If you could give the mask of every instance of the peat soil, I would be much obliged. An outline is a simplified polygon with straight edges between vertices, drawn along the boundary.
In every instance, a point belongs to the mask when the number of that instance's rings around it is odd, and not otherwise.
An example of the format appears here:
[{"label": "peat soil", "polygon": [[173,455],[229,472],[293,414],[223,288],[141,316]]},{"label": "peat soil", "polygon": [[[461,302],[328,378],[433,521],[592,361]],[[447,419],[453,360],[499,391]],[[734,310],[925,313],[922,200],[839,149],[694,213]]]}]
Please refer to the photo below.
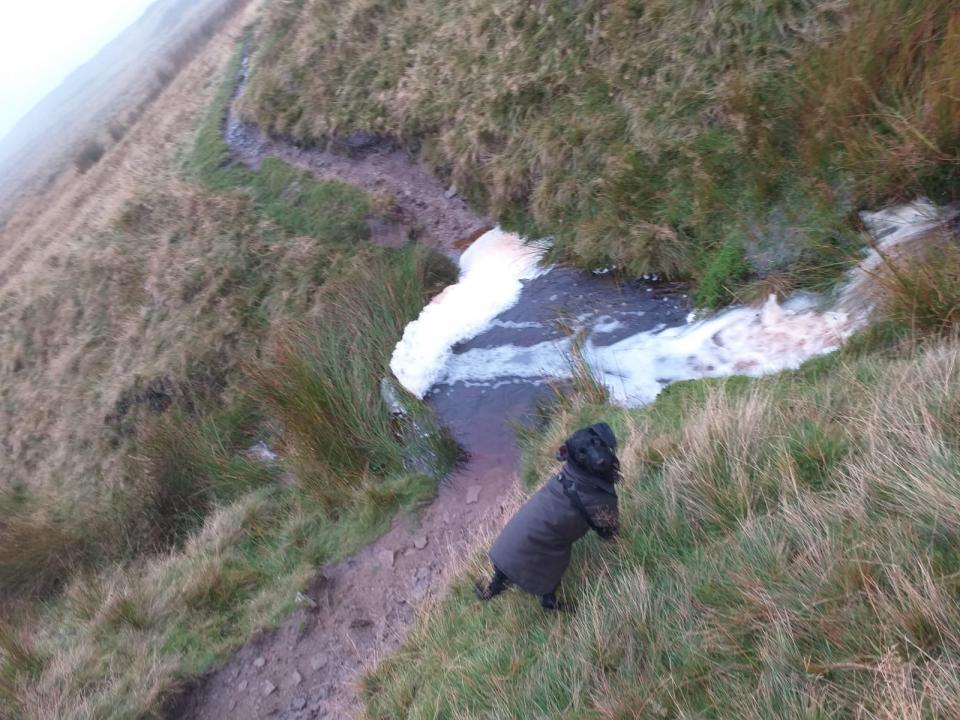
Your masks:
[{"label": "peat soil", "polygon": [[[254,124],[243,120],[231,106],[223,131],[234,160],[252,168],[257,168],[264,158],[274,157],[310,171],[319,179],[336,180],[353,185],[392,201],[392,209],[383,217],[368,218],[372,242],[397,247],[413,239],[455,257],[494,224],[490,219],[473,211],[453,187],[446,187],[393,139],[362,130],[331,141],[324,147],[302,147],[287,139],[272,137],[264,133]],[[243,93],[249,73],[249,58],[244,58],[235,99]]]},{"label": "peat soil", "polygon": [[[171,705],[167,717],[203,720],[270,718],[297,720],[353,717],[361,708],[356,686],[363,673],[400,645],[425,603],[442,594],[448,583],[517,506],[519,454],[515,439],[515,424],[533,422],[535,404],[550,398],[556,390],[545,381],[505,377],[494,382],[438,384],[428,392],[426,400],[469,457],[440,485],[436,498],[418,512],[398,516],[388,532],[349,559],[323,567],[303,594],[309,601],[277,628],[259,633],[217,669],[187,686]],[[302,148],[282,139],[270,138],[231,112],[225,128],[225,138],[236,160],[254,168],[266,157],[277,157],[307,169],[322,179],[335,179],[395,197],[397,221],[372,227],[372,241],[398,245],[413,238],[455,257],[494,223],[471,210],[452,188],[446,188],[406,152],[380,137],[361,135],[350,137],[326,149]],[[525,346],[564,336],[562,326],[606,325],[603,338],[593,333],[593,342],[611,342],[633,332],[684,323],[689,303],[678,289],[653,282],[618,284],[608,277],[557,268],[526,284],[518,304],[501,315],[488,331],[454,348],[454,357],[472,349],[502,345]],[[248,72],[245,62],[239,90]]]}]

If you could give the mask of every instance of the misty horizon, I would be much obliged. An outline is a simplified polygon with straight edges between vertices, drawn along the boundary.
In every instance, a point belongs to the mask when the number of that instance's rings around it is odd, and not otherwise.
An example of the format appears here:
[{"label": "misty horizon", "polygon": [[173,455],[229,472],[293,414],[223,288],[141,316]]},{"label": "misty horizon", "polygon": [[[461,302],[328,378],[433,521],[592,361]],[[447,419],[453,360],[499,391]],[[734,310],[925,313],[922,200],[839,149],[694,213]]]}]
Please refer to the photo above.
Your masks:
[{"label": "misty horizon", "polygon": [[72,73],[94,58],[99,52],[140,18],[156,0],[95,0],[82,4],[61,0],[36,0],[29,4],[4,5],[0,10],[0,62],[6,68],[13,68],[15,72],[7,72],[0,76],[0,143],[6,140],[15,126],[49,95],[64,83]]}]

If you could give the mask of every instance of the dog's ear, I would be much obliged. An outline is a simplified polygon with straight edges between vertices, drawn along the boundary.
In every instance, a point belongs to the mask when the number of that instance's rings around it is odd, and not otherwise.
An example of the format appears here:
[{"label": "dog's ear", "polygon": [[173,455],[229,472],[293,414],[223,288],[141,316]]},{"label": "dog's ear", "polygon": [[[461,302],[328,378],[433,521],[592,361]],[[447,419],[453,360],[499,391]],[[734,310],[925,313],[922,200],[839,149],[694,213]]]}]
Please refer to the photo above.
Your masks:
[{"label": "dog's ear", "polygon": [[617,445],[614,433],[611,427],[604,422],[591,425],[590,430],[596,434],[611,450],[615,450]]},{"label": "dog's ear", "polygon": [[556,455],[556,459],[563,462],[567,461],[568,453],[566,442],[557,449]]}]

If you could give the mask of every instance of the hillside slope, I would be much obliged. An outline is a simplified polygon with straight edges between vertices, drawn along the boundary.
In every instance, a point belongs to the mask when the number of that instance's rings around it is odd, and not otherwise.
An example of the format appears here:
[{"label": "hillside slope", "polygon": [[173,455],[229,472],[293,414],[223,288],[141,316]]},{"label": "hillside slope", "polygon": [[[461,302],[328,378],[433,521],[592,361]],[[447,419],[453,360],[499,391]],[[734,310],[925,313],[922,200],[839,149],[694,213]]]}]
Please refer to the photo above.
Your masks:
[{"label": "hillside slope", "polygon": [[385,224],[372,195],[342,183],[318,180],[280,160],[267,160],[254,170],[227,162],[222,135],[226,111],[234,89],[246,30],[261,8],[252,2],[201,48],[130,130],[96,165],[51,196],[29,197],[0,235],[0,435],[0,718],[121,718],[159,715],[183,680],[203,672],[258,629],[287,615],[316,567],[353,553],[383,532],[396,512],[430,499],[455,450],[414,399],[405,397],[406,418],[396,419],[381,398],[381,380],[402,329],[452,276],[449,261],[420,247],[387,248],[369,243],[371,223]]},{"label": "hillside slope", "polygon": [[[562,591],[575,613],[547,616],[519,592],[480,606],[470,586],[485,570],[475,508],[445,514],[443,500],[422,515],[444,531],[423,539],[394,517],[432,500],[457,451],[423,404],[390,384],[389,358],[406,325],[456,276],[450,260],[417,243],[385,248],[369,240],[439,236],[417,224],[468,196],[478,209],[447,225],[449,247],[488,209],[516,227],[557,237],[555,256],[586,266],[615,263],[628,275],[653,269],[695,281],[701,305],[832,283],[861,243],[854,209],[924,192],[940,200],[958,198],[960,11],[947,0],[721,2],[356,0],[278,0],[247,3],[200,43],[96,164],[19,199],[0,238],[0,719],[164,717],[182,691],[213,671],[195,706],[209,717],[266,709],[298,718],[351,706],[355,693],[304,682],[308,648],[294,648],[328,606],[294,613],[298,593],[324,587],[323,567],[374,607],[397,589],[411,606],[433,591],[446,594],[389,624],[337,607],[329,626],[399,635],[316,665],[317,678],[346,682],[368,668],[361,690],[368,718],[943,717],[958,715],[960,531],[959,352],[960,260],[956,221],[932,232],[906,258],[881,257],[873,276],[881,321],[830,355],[773,377],[676,383],[645,409],[615,408],[572,343],[574,384],[523,433],[527,489],[549,476],[558,442],[583,423],[607,420],[621,437],[623,536],[611,546],[582,542]],[[422,158],[436,175],[429,204],[404,183],[347,185],[317,145],[350,148],[350,139]],[[252,76],[241,105],[254,145],[243,164],[223,140],[245,53],[253,50]],[[499,523],[512,505],[503,493],[481,503]],[[384,386],[397,392],[404,414],[384,399]],[[452,553],[453,585],[438,558]],[[497,465],[497,493],[513,482]],[[436,560],[425,577],[416,565],[426,555]],[[458,504],[477,502],[453,484]]]},{"label": "hillside slope", "polygon": [[[960,12],[950,0],[875,0],[745,2],[541,0],[537,2],[351,1],[305,0],[273,4],[261,30],[245,112],[265,129],[315,143],[358,128],[393,134],[408,141],[434,169],[476,203],[515,225],[558,237],[557,254],[588,268],[616,264],[632,275],[653,271],[701,279],[700,304],[719,304],[736,292],[749,299],[798,285],[818,287],[836,277],[857,241],[851,210],[924,193],[938,200],[956,198],[960,167]],[[751,291],[742,286],[757,277],[770,279]]]},{"label": "hillside slope", "polygon": [[[16,199],[52,186],[58,176],[76,161],[81,169],[122,137],[181,68],[219,28],[222,22],[246,4],[246,0],[160,0],[149,7],[140,19],[69,76],[62,84],[33,108],[0,142],[0,226],[7,217]],[[85,148],[98,149],[87,161],[80,156]]]},{"label": "hillside slope", "polygon": [[960,450],[957,432],[960,350],[956,339],[902,344],[875,330],[857,338],[845,351],[811,362],[799,370],[757,380],[698,381],[671,386],[649,409],[626,411],[583,398],[556,410],[544,431],[529,439],[527,480],[534,488],[548,476],[556,446],[576,428],[600,420],[613,424],[621,442],[621,538],[608,545],[594,537],[579,543],[560,595],[576,609],[568,614],[543,613],[534,597],[516,591],[483,605],[474,596],[473,581],[489,574],[487,559],[478,556],[442,603],[424,612],[406,645],[365,678],[366,718],[710,718],[947,718],[959,714],[960,618],[955,601],[960,563]]}]

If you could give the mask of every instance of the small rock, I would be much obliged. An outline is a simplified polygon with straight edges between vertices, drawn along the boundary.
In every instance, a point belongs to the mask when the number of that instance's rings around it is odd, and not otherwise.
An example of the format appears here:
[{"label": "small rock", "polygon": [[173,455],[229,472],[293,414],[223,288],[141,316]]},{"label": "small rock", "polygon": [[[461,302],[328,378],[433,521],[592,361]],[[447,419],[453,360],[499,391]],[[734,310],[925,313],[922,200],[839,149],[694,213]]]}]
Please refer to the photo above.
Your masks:
[{"label": "small rock", "polygon": [[393,567],[395,556],[395,551],[391,550],[383,550],[378,553],[378,559],[381,565],[386,568],[389,567]]},{"label": "small rock", "polygon": [[268,696],[275,692],[277,688],[276,685],[269,681],[266,681],[263,686],[263,695]]},{"label": "small rock", "polygon": [[414,546],[417,550],[421,550],[425,548],[428,543],[428,539],[426,535],[422,535],[414,538]]},{"label": "small rock", "polygon": [[478,502],[481,489],[481,485],[470,485],[467,490],[466,500],[466,504],[474,504]]},{"label": "small rock", "polygon": [[445,191],[445,196],[447,199],[451,199],[455,197],[458,193],[456,186],[452,183],[446,192]]},{"label": "small rock", "polygon": [[296,696],[291,700],[290,707],[293,710],[300,710],[304,709],[307,704],[307,699],[303,696]]},{"label": "small rock", "polygon": [[248,685],[248,681],[246,680],[242,680],[238,685],[238,690],[239,692],[243,692],[247,689]]},{"label": "small rock", "polygon": [[295,597],[296,604],[311,609],[317,609],[318,605],[314,600],[303,593],[302,592],[298,592]]},{"label": "small rock", "polygon": [[258,461],[264,463],[272,463],[277,461],[278,455],[265,443],[261,440],[256,442],[254,445],[247,449],[246,454],[251,460]]},{"label": "small rock", "polygon": [[256,658],[253,663],[254,667],[259,668],[263,668],[266,663],[265,657],[259,656],[261,657]]},{"label": "small rock", "polygon": [[318,654],[313,657],[310,661],[310,666],[313,671],[318,671],[323,668],[327,665],[329,661],[327,656],[322,654]]},{"label": "small rock", "polygon": [[299,685],[302,683],[303,679],[302,675],[298,671],[294,670],[287,679],[287,684],[294,687]]}]

